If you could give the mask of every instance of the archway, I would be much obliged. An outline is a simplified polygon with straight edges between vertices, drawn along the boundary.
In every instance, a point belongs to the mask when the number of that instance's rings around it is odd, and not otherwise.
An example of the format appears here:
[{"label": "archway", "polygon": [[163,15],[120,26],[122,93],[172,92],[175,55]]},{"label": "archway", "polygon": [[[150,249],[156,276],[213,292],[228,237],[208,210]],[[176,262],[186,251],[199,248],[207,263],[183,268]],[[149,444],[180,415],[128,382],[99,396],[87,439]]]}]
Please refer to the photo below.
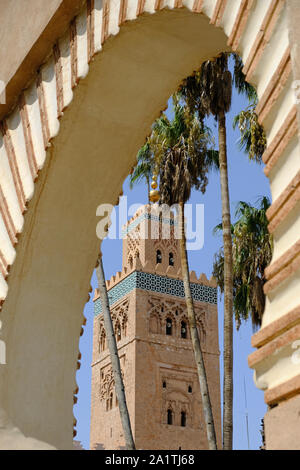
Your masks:
[{"label": "archway", "polygon": [[[274,267],[270,269],[272,279],[268,285],[269,301],[264,321],[266,325],[279,316],[297,307],[295,282],[277,295],[274,289],[284,281],[276,279],[283,262],[281,258],[297,242],[296,205],[286,208],[286,192],[299,167],[296,113],[291,86],[290,61],[286,12],[282,1],[255,2],[242,0],[108,1],[90,0],[79,15],[73,20],[65,36],[57,42],[37,77],[21,97],[19,107],[3,122],[0,146],[3,179],[1,213],[1,297],[5,302],[0,316],[3,322],[2,335],[7,347],[7,365],[1,368],[0,405],[22,432],[60,448],[71,448],[73,418],[72,411],[79,336],[83,320],[82,313],[98,249],[96,234],[96,207],[102,203],[116,203],[121,186],[152,123],[182,79],[199,66],[202,61],[226,50],[237,50],[243,58],[248,79],[257,87],[260,102],[258,111],[268,134],[268,148],[265,158],[272,185],[273,198],[280,202],[273,205],[271,213],[275,235]],[[268,380],[264,370],[264,378],[269,388],[273,386],[271,374]],[[277,310],[288,296],[289,301],[281,312]],[[18,231],[20,235],[15,263],[15,247]],[[288,172],[291,162],[295,162],[295,173]],[[33,181],[39,167],[40,172],[34,188]],[[24,222],[22,214],[30,199]],[[10,277],[5,281],[11,264]]]}]

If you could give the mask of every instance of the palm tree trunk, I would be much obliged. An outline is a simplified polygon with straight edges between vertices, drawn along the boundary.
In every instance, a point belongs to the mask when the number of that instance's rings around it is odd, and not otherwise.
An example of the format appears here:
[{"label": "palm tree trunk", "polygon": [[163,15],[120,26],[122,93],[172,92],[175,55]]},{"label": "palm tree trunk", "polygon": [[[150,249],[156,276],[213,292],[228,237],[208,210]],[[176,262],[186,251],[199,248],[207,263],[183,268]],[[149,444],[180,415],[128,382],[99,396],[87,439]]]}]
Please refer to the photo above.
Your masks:
[{"label": "palm tree trunk", "polygon": [[210,399],[206,374],[204,361],[201,348],[197,327],[193,302],[190,286],[189,269],[186,248],[186,242],[184,220],[184,203],[180,203],[180,220],[181,228],[180,244],[181,264],[187,310],[191,337],[195,360],[197,366],[203,410],[205,419],[207,436],[209,448],[211,450],[216,450],[217,448],[216,437],[212,409]]},{"label": "palm tree trunk", "polygon": [[232,250],[231,224],[227,162],[226,124],[225,112],[224,112],[219,115],[219,159],[221,188],[223,240],[224,248],[224,350],[224,377],[223,400],[223,450],[232,450],[233,418],[233,273]]},{"label": "palm tree trunk", "polygon": [[146,178],[147,185],[148,197],[148,204],[150,204],[150,179],[147,175]]},{"label": "palm tree trunk", "polygon": [[109,307],[109,303],[105,280],[102,260],[102,256],[100,254],[98,262],[99,261],[96,271],[98,280],[98,285],[100,296],[103,313],[104,324],[108,345],[115,384],[115,388],[123,430],[125,439],[126,447],[129,450],[135,450],[135,445],[132,433],[130,419],[127,406],[124,386],[122,376],[116,341]]}]

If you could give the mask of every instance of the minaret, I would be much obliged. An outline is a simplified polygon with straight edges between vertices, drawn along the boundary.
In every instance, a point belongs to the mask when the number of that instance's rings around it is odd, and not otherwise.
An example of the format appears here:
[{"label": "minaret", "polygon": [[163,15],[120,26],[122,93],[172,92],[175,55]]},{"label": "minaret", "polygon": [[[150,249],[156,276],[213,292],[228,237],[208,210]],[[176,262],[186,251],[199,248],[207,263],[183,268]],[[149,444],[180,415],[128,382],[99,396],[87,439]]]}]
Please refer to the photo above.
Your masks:
[{"label": "minaret", "polygon": [[[189,332],[180,263],[179,244],[176,236],[177,220],[172,215],[166,216],[161,213],[157,205],[147,205],[139,209],[123,229],[123,269],[107,282],[112,317],[114,325],[132,428],[137,449],[208,449],[198,378]],[[91,448],[118,449],[125,447],[115,392],[101,309],[101,302],[96,290],[94,300],[95,312],[93,342],[91,418]],[[221,442],[221,430],[217,290],[214,279],[208,280],[203,273],[198,280],[195,272],[191,272],[190,277],[198,328],[206,367],[218,441]]]}]

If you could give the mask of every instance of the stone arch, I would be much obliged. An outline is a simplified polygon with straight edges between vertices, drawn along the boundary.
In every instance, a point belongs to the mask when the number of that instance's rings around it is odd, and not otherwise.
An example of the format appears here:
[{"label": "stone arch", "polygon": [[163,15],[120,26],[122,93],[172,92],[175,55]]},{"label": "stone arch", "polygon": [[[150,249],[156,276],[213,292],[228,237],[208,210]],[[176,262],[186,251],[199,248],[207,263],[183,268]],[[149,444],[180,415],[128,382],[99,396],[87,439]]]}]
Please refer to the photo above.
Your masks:
[{"label": "stone arch", "polygon": [[[95,233],[95,209],[102,202],[117,202],[122,183],[150,126],[182,79],[199,66],[202,61],[225,50],[238,51],[244,60],[247,79],[257,87],[259,102],[257,112],[266,129],[269,146],[264,156],[265,172],[270,179],[274,202],[268,214],[275,242],[273,263],[267,271],[268,282],[265,287],[267,298],[263,327],[299,308],[298,293],[298,264],[293,263],[293,254],[299,252],[298,233],[299,195],[295,192],[299,179],[299,152],[297,110],[291,87],[291,62],[285,1],[254,2],[226,0],[152,0],[112,1],[88,0],[63,37],[53,39],[54,46],[31,83],[21,94],[17,106],[2,120],[0,142],[1,207],[0,298],[2,303],[3,337],[7,347],[7,365],[0,373],[0,392],[1,404],[22,432],[62,448],[72,448],[72,400],[67,398],[76,388],[75,374],[78,350],[78,340],[83,320],[82,313],[99,246]],[[286,368],[281,381],[290,380],[297,374],[296,369]],[[261,385],[273,388],[272,375],[265,372]],[[32,404],[29,420],[23,400]],[[32,385],[42,378],[45,386],[41,389]],[[84,190],[84,184],[89,184],[89,192]],[[106,175],[102,185],[100,175]],[[48,358],[45,363],[37,357]],[[267,342],[272,337],[266,333]]]}]

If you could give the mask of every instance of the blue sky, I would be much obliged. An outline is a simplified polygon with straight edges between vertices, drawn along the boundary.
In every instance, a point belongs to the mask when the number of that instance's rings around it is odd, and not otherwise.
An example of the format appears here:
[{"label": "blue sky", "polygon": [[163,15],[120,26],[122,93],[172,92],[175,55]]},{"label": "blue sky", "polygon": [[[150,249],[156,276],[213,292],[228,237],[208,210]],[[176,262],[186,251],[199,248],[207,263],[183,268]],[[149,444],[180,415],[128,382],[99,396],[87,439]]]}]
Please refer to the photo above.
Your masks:
[{"label": "blue sky", "polygon": [[[264,403],[263,392],[256,388],[253,381],[253,371],[248,368],[247,357],[253,350],[251,346],[252,327],[250,321],[242,325],[239,331],[234,330],[234,450],[248,449],[248,443],[246,427],[246,413],[248,414],[250,450],[257,450],[261,444],[260,422],[266,411],[266,407]],[[246,201],[255,204],[258,198],[263,195],[270,196],[269,183],[263,172],[263,167],[249,161],[246,155],[238,149],[239,132],[233,130],[232,125],[233,118],[239,111],[247,106],[247,100],[234,92],[232,110],[227,114],[228,144],[228,161],[229,183],[232,219],[234,220],[235,209],[238,201]],[[194,204],[204,203],[204,245],[201,250],[189,252],[189,260],[190,270],[194,270],[198,276],[203,272],[210,278],[211,274],[214,255],[222,245],[222,235],[213,235],[213,229],[221,220],[221,201],[219,176],[217,172],[209,174],[209,183],[205,194],[193,191],[190,202]],[[80,440],[85,448],[89,448],[90,402],[91,382],[92,335],[93,321],[93,303],[91,299],[85,306],[84,313],[87,318],[84,334],[80,339],[79,347],[82,354],[82,364],[80,369],[77,373],[77,380],[79,387],[78,403],[74,407],[74,413],[78,423],[76,440]],[[121,269],[122,263],[122,241],[106,239],[103,243],[102,248],[105,274],[107,279]],[[128,178],[124,182],[123,189],[124,195],[128,196],[128,206],[135,203],[147,204],[147,189],[143,182],[130,191]],[[221,388],[223,380],[223,360],[222,356],[223,344],[223,299],[219,296],[218,304],[219,318],[219,339],[221,355],[220,359],[221,373]],[[214,120],[210,119],[208,123],[215,137],[217,148],[217,128]],[[96,277],[94,272],[91,282],[92,286],[96,288]],[[245,398],[245,389],[248,410],[246,412]],[[95,216],[95,230],[97,221]]]}]

